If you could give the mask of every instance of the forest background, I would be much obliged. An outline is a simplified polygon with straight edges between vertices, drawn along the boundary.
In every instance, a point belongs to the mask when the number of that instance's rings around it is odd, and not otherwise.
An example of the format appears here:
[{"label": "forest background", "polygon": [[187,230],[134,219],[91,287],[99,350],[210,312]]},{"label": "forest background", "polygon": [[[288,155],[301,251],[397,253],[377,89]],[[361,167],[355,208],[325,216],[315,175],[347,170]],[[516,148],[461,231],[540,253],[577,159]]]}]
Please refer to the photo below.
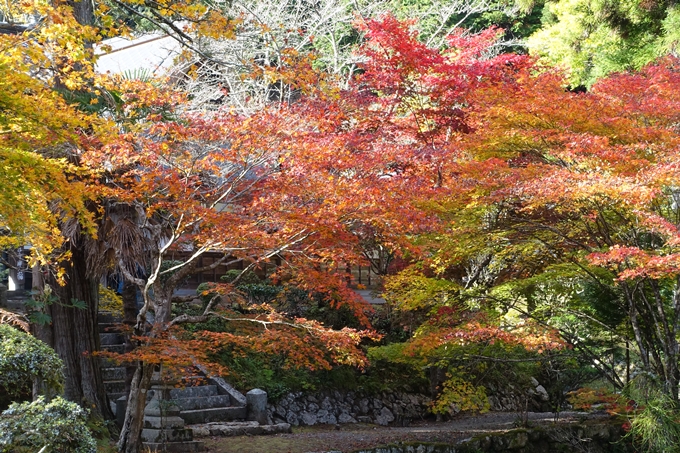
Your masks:
[{"label": "forest background", "polygon": [[[139,452],[144,394],[158,365],[182,369],[202,363],[246,386],[263,386],[272,396],[333,381],[375,390],[387,387],[434,392],[433,413],[486,409],[485,389],[512,374],[520,382],[539,376],[559,404],[567,392],[597,381],[601,387],[580,395],[608,392],[638,404],[628,412],[634,434],[650,452],[677,444],[680,302],[678,271],[678,65],[676,58],[680,13],[672,1],[441,2],[326,2],[309,2],[9,2],[0,7],[0,155],[3,162],[0,207],[5,258],[30,243],[35,285],[29,324],[18,315],[3,311],[3,320],[30,332],[55,349],[65,374],[55,373],[53,352],[10,329],[2,337],[25,345],[26,367],[3,361],[2,386],[13,393],[19,368],[27,382],[37,378],[34,404],[12,406],[21,413],[48,403],[81,421],[87,409],[92,421],[111,418],[94,352],[98,350],[97,325],[102,276],[116,274],[122,282],[120,308],[129,327],[130,398],[117,449]],[[145,73],[97,74],[93,68],[105,37],[132,36],[161,29],[183,45],[172,72],[165,79]],[[374,312],[354,293],[347,267],[370,266],[382,279],[387,310]],[[202,307],[189,307],[174,294],[189,276],[224,265],[239,266],[216,284],[201,289]],[[32,448],[37,440],[9,437],[5,448]],[[217,251],[219,258],[202,268],[199,257]],[[84,449],[93,448],[89,437],[81,434]],[[650,434],[648,420],[662,420]]]}]

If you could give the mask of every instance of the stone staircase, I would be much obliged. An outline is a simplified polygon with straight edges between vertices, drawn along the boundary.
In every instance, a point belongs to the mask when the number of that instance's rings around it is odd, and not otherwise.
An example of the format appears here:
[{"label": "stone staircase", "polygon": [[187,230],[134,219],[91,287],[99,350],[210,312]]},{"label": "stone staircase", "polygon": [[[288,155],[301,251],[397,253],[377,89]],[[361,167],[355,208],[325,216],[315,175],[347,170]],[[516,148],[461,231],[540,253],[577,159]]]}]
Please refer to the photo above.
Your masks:
[{"label": "stone staircase", "polygon": [[[201,424],[211,422],[227,422],[241,420],[245,420],[247,415],[246,404],[246,397],[220,378],[189,377],[187,387],[170,390],[170,397],[180,409],[179,417],[183,419],[187,424]],[[112,411],[117,414],[117,419],[122,422],[125,404],[124,394],[126,370],[124,366],[117,365],[109,360],[102,359],[101,369],[106,390],[112,405]],[[120,323],[120,318],[107,313],[100,313],[98,319],[101,345],[101,349],[119,353],[125,350],[123,335],[115,331],[116,325]]]},{"label": "stone staircase", "polygon": [[205,450],[202,442],[194,440],[194,434],[193,429],[185,427],[185,422],[179,415],[180,411],[179,407],[171,402],[171,398],[169,393],[171,389],[167,386],[157,385],[151,387],[154,394],[151,400],[146,406],[144,412],[144,422],[141,436],[145,450],[152,452],[162,452],[191,453]]},{"label": "stone staircase", "polygon": [[[125,386],[126,368],[108,359],[101,358],[100,369],[112,410],[115,415],[116,409],[115,404],[120,397],[125,396]],[[98,321],[100,344],[102,350],[118,353],[125,352],[124,338],[122,334],[117,331],[117,327],[122,322],[121,318],[113,314],[100,312],[98,315]]]},{"label": "stone staircase", "polygon": [[222,421],[245,420],[246,416],[246,409],[245,400],[241,403],[234,398],[226,389],[214,382],[214,380],[208,379],[208,382],[202,385],[175,389],[170,391],[171,398],[180,409],[180,417],[188,424],[197,424]]}]

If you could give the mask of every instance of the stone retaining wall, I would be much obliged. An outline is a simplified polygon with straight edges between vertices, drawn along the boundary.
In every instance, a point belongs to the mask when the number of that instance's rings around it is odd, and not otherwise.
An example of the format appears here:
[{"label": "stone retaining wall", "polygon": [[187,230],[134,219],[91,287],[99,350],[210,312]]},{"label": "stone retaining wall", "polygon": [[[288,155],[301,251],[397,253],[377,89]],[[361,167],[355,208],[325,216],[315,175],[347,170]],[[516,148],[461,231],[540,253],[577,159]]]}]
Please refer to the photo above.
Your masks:
[{"label": "stone retaining wall", "polygon": [[380,425],[396,424],[401,425],[406,425],[413,419],[418,419],[427,415],[431,399],[423,395],[411,394],[396,392],[386,392],[376,395],[370,395],[354,392],[329,391],[306,394],[300,392],[290,393],[274,404],[268,404],[267,408],[270,419],[276,423],[286,422],[294,426],[303,425],[350,423],[374,423]]},{"label": "stone retaining wall", "polygon": [[[431,399],[425,395],[400,392],[384,392],[372,395],[356,392],[325,391],[325,392],[306,393],[298,392],[288,394],[275,403],[266,405],[269,421],[276,423],[288,423],[294,426],[303,425],[357,423],[374,423],[380,425],[391,425],[406,426],[413,420],[433,416],[429,411]],[[539,411],[550,410],[548,392],[533,378],[529,388],[516,388],[510,383],[506,389],[486,389],[492,411]],[[457,407],[451,407],[451,413],[458,413]]]}]

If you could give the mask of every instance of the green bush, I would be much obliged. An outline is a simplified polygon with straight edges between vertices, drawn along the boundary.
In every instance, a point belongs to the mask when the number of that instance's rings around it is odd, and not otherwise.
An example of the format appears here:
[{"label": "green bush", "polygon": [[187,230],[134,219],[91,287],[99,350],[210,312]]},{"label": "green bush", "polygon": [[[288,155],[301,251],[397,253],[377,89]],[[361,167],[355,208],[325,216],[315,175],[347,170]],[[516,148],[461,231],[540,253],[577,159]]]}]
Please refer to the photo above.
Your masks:
[{"label": "green bush", "polygon": [[369,392],[380,392],[388,390],[395,390],[418,393],[429,393],[429,380],[425,372],[424,363],[405,352],[406,343],[392,343],[387,345],[368,348],[367,354],[370,365],[360,380],[360,387]]},{"label": "green bush", "polygon": [[37,452],[46,447],[43,453],[96,453],[96,443],[87,427],[87,413],[78,405],[58,397],[47,403],[41,396],[38,400],[28,403],[14,403],[0,415],[0,452],[4,453],[15,452],[20,453]]},{"label": "green bush", "polygon": [[642,374],[631,380],[625,390],[625,394],[638,409],[631,412],[629,424],[629,435],[636,444],[641,447],[641,451],[660,453],[680,453],[680,411],[677,403],[670,395],[663,391],[663,385],[656,377]]},{"label": "green bush", "polygon": [[223,366],[228,369],[228,379],[238,389],[246,391],[256,387],[267,391],[270,400],[275,401],[289,392],[303,390],[314,390],[318,381],[313,377],[313,373],[306,369],[284,367],[284,358],[277,356],[273,356],[262,353],[251,352],[244,356],[231,354],[229,348],[225,348],[216,356],[216,360]]},{"label": "green bush", "polygon": [[[336,366],[329,370],[318,370],[314,371],[304,368],[292,368],[285,366],[285,357],[249,351],[246,355],[234,354],[228,348],[224,348],[214,359],[229,371],[225,376],[238,390],[247,391],[253,388],[259,388],[267,391],[270,400],[275,401],[290,392],[326,390],[347,390],[382,391],[391,387],[385,385],[385,374],[379,369],[362,371],[350,366]],[[412,383],[406,371],[388,382],[402,389]],[[406,384],[394,384],[400,379],[406,379]]]},{"label": "green bush", "polygon": [[259,284],[263,283],[261,279],[252,271],[245,271],[237,269],[232,269],[227,271],[224,275],[219,278],[226,283],[230,283],[239,278],[237,285]]},{"label": "green bush", "polygon": [[31,383],[34,378],[40,379],[52,390],[60,390],[63,384],[63,364],[53,349],[35,337],[7,325],[0,324],[0,388],[4,389],[5,393],[11,396],[20,394],[22,387],[22,383]]}]

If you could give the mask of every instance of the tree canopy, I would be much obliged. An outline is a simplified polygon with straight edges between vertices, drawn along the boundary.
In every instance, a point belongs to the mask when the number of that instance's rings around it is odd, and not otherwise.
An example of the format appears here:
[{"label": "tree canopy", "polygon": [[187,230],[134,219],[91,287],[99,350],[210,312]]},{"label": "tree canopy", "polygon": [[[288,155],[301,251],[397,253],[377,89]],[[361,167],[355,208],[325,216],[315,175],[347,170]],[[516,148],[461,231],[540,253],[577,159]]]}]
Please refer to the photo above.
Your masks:
[{"label": "tree canopy", "polygon": [[[408,342],[393,349],[417,364],[449,369],[434,410],[445,413],[452,403],[469,409],[484,407],[484,394],[457,365],[467,358],[500,360],[514,354],[523,358],[573,350],[618,389],[628,385],[632,367],[658,377],[661,392],[677,403],[679,372],[680,280],[678,276],[678,182],[679,64],[675,56],[676,7],[667,3],[559,1],[544,4],[544,26],[529,39],[529,48],[545,59],[499,51],[510,32],[493,27],[474,33],[456,27],[462,24],[477,26],[498,13],[524,34],[536,24],[533,5],[498,2],[398,3],[393,14],[365,2],[284,2],[275,7],[263,3],[121,2],[35,6],[40,20],[12,34],[0,33],[0,223],[3,248],[32,243],[35,264],[51,264],[55,297],[46,285],[36,299],[54,303],[53,328],[69,339],[67,352],[82,374],[97,380],[92,357],[81,354],[96,349],[97,288],[102,274],[115,273],[144,299],[128,338],[136,349],[119,358],[137,363],[118,449],[138,452],[145,392],[156,364],[189,366],[208,361],[221,346],[281,354],[289,365],[317,369],[339,364],[366,366],[365,343],[380,339],[369,323],[370,307],[353,291],[349,265],[366,265],[378,250],[401,259],[401,269],[382,268],[386,301],[399,313],[416,313],[420,320]],[[162,29],[184,45],[174,76],[164,80],[94,73],[94,44],[105,37],[150,29]],[[351,312],[360,327],[333,330],[320,322],[287,315],[279,305],[244,297],[238,281],[267,268],[266,277]],[[209,285],[199,314],[172,312],[184,302],[175,293],[189,276],[229,266],[238,267],[229,280]],[[68,378],[65,386],[69,397],[97,400],[97,385],[81,386]],[[220,332],[182,327],[216,318],[233,326]],[[2,11],[5,18],[18,17],[20,9]],[[420,23],[397,18],[418,13]],[[600,351],[609,351],[611,361],[601,361]]]},{"label": "tree canopy", "polygon": [[570,83],[575,86],[582,85],[590,86],[599,79],[613,72],[637,70],[658,58],[671,53],[677,54],[677,47],[679,40],[680,11],[674,2],[664,1],[643,2],[634,0],[624,1],[559,0],[546,2],[541,29],[531,36],[528,41],[530,51],[567,70]]}]

